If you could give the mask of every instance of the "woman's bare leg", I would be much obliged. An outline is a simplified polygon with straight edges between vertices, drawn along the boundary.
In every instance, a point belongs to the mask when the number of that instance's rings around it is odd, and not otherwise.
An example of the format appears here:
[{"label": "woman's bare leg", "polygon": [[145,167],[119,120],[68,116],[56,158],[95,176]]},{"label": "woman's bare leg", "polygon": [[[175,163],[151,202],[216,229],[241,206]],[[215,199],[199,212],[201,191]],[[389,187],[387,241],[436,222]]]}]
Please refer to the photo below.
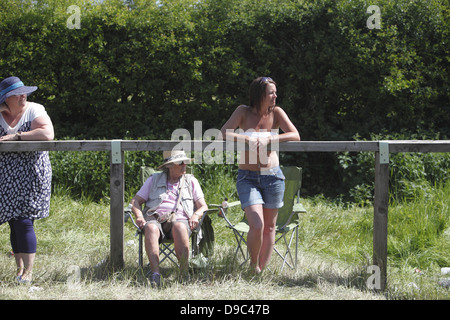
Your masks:
[{"label": "woman's bare leg", "polygon": [[247,247],[249,252],[250,258],[250,265],[252,269],[253,267],[255,272],[260,272],[259,263],[259,259],[263,241],[264,220],[263,215],[263,209],[262,205],[252,205],[245,208],[244,210],[246,214],[247,220],[250,228],[247,237]]}]

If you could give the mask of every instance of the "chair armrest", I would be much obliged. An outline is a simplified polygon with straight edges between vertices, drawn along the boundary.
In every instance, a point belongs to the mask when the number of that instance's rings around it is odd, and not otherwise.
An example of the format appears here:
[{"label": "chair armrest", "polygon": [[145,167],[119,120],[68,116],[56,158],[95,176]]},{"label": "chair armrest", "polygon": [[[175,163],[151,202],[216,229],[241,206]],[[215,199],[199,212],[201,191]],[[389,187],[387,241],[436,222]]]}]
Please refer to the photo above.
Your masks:
[{"label": "chair armrest", "polygon": [[226,211],[226,209],[240,205],[240,201],[232,201],[234,202],[229,202],[226,208],[221,205],[215,204],[211,204],[207,206],[214,207],[218,208],[213,210],[218,210],[218,216],[224,219],[230,227],[233,227],[235,225],[228,219]]},{"label": "chair armrest", "polygon": [[130,217],[133,221],[132,214],[132,209],[131,211],[132,205],[130,204],[125,208],[124,209],[124,221],[126,223]]},{"label": "chair armrest", "polygon": [[203,211],[203,213],[202,218],[201,218],[197,227],[198,228],[196,228],[191,232],[198,233],[201,228],[203,222],[206,216],[211,213],[216,211],[216,209],[210,209]]},{"label": "chair armrest", "polygon": [[228,207],[233,207],[241,204],[241,202],[239,201],[232,201],[234,202],[229,202],[228,205]]},{"label": "chair armrest", "polygon": [[233,202],[229,202],[226,208],[221,205],[217,204],[210,204],[207,206],[211,207],[215,207],[218,209],[212,209],[214,210],[218,210],[219,212],[219,217],[221,212],[222,214],[225,210],[224,209],[230,208],[235,206],[240,205],[240,201],[235,201]]},{"label": "chair armrest", "polygon": [[293,212],[298,213],[306,213],[306,209],[304,207],[301,203],[294,203],[293,208]]},{"label": "chair armrest", "polygon": [[129,219],[131,219],[132,224],[135,226],[138,232],[142,232],[142,231],[135,222],[131,208],[133,206],[130,204],[129,203],[128,207],[124,208],[124,220],[125,224],[128,220]]},{"label": "chair armrest", "polygon": [[203,210],[203,214],[200,220],[198,228],[199,227],[200,227],[203,222],[203,221],[207,215],[211,213],[216,211],[216,209],[209,209],[204,211]]}]

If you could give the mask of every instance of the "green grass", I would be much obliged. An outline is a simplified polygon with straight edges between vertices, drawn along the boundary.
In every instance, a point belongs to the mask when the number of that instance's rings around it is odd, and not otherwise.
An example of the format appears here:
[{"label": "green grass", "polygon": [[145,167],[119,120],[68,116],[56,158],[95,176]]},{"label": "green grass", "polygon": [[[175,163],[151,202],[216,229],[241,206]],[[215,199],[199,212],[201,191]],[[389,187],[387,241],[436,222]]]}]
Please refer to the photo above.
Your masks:
[{"label": "green grass", "polygon": [[[426,195],[422,194],[412,201],[390,204],[388,216],[388,254],[392,265],[402,264],[406,261],[413,267],[428,268],[434,265],[443,266],[450,265],[450,257],[447,253],[450,248],[448,236],[450,224],[450,212],[449,208],[450,198],[450,183],[444,186],[437,187],[430,193]],[[302,217],[303,231],[301,235],[303,244],[311,250],[335,256],[346,261],[356,261],[362,258],[366,253],[371,252],[373,224],[373,207],[367,207],[351,206],[330,202],[320,197],[303,200],[309,212]]]},{"label": "green grass", "polygon": [[[407,298],[432,299],[449,298],[448,289],[444,289],[437,284],[438,280],[446,277],[440,275],[440,269],[450,265],[450,212],[449,208],[450,200],[450,183],[436,187],[428,193],[419,193],[413,200],[390,203],[388,218],[388,273],[387,296],[391,298]],[[349,206],[328,201],[320,196],[312,199],[305,199],[304,204],[308,212],[301,217],[302,229],[300,236],[302,245],[309,252],[328,257],[332,257],[346,263],[351,264],[365,263],[370,266],[372,260],[373,232],[373,207]]]},{"label": "green grass", "polygon": [[[131,224],[127,224],[125,230],[125,269],[112,271],[107,262],[109,251],[109,204],[80,200],[75,201],[60,191],[52,197],[50,217],[36,222],[38,249],[34,271],[34,291],[27,287],[16,285],[14,281],[15,266],[14,259],[10,256],[9,229],[7,224],[0,226],[0,299],[185,299],[187,291],[191,299],[261,299],[280,300],[295,299],[449,299],[449,291],[437,283],[441,279],[440,268],[450,266],[449,255],[450,241],[449,214],[450,192],[448,183],[411,201],[391,204],[389,211],[388,283],[385,294],[374,293],[366,287],[367,266],[371,264],[373,208],[346,205],[318,197],[303,200],[307,213],[301,216],[299,239],[299,266],[297,270],[279,270],[280,260],[274,254],[270,265],[275,273],[267,272],[256,279],[237,266],[232,257],[234,237],[219,217],[212,215],[216,239],[215,253],[208,268],[195,273],[189,283],[180,283],[176,276],[176,270],[170,265],[162,265],[166,286],[159,290],[150,289],[143,270],[137,268],[137,239]],[[219,194],[213,194],[215,186],[210,183],[204,187],[207,198],[216,203],[225,196],[234,197],[232,179],[225,176]],[[80,269],[80,279],[73,282],[73,265]],[[242,215],[239,209],[229,213],[236,222]]]}]

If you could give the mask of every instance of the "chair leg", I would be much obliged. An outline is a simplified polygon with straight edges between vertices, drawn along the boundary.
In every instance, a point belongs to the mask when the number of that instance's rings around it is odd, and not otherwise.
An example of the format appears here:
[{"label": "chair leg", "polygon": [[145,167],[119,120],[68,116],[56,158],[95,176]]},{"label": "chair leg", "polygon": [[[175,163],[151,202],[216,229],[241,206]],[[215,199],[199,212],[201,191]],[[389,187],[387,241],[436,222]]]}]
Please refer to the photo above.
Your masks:
[{"label": "chair leg", "polygon": [[246,242],[244,237],[244,233],[240,233],[234,230],[233,229],[235,237],[235,238],[237,242],[237,247],[234,255],[234,259],[236,260],[239,252],[240,252],[244,260],[244,262],[239,266],[241,266],[247,262],[249,258],[249,255],[247,247],[246,249],[246,253],[244,253],[244,250],[242,244],[244,244],[247,246],[247,242]]},{"label": "chair leg", "polygon": [[[287,260],[288,253],[290,255],[289,247],[284,254],[284,255],[281,253],[279,251],[276,247],[274,247],[274,251],[278,254],[283,261],[282,266],[280,270],[281,272],[283,269],[285,264],[286,264],[291,268],[293,269],[293,267]],[[284,235],[277,240],[281,240],[283,237],[285,245],[287,245],[286,242],[285,235]],[[289,257],[292,259],[292,256]]]},{"label": "chair leg", "polygon": [[[287,233],[283,233],[276,241],[275,244],[279,242],[282,238],[286,249],[284,255],[280,253],[278,249],[274,246],[274,251],[283,259],[283,263],[281,268],[281,272],[283,269],[285,264],[287,264],[291,269],[295,269],[297,268],[298,256],[298,229],[296,226],[295,230],[292,230],[290,237],[288,242],[286,238]],[[291,248],[292,242],[294,239],[295,236],[295,257],[292,256]],[[290,262],[290,264],[288,260],[288,256],[289,256]]]},{"label": "chair leg", "polygon": [[173,259],[172,256],[176,256],[174,246],[173,248],[171,247],[172,243],[168,244],[164,243],[160,243],[160,254],[162,254],[165,256],[160,260],[160,264],[167,259],[168,259],[178,267],[179,267],[178,262]]},{"label": "chair leg", "polygon": [[139,234],[139,258],[138,256],[139,262],[139,267],[143,268],[143,234],[141,231]]},{"label": "chair leg", "polygon": [[295,235],[296,233],[295,238],[295,268],[297,268],[298,264],[298,228],[299,230],[298,225],[295,229]]},{"label": "chair leg", "polygon": [[191,239],[191,249],[190,258],[194,258],[198,253],[199,255],[199,247],[197,243],[197,234],[192,234]]},{"label": "chair leg", "polygon": [[[161,259],[159,263],[161,263],[165,260],[168,259],[178,267],[179,267],[178,262],[173,259],[172,256],[176,256],[174,246],[172,249],[171,246],[173,243],[166,244],[168,243],[160,243],[160,256],[162,253],[164,257]],[[142,231],[137,231],[138,237],[139,235],[138,263],[139,267],[143,268],[143,261],[144,239],[144,232]]]},{"label": "chair leg", "polygon": [[289,242],[289,255],[291,263],[293,264],[292,269],[296,268],[295,267],[295,263],[294,260],[292,256],[292,251],[290,250],[292,243],[293,237],[294,239],[295,232],[292,232],[291,235]]}]

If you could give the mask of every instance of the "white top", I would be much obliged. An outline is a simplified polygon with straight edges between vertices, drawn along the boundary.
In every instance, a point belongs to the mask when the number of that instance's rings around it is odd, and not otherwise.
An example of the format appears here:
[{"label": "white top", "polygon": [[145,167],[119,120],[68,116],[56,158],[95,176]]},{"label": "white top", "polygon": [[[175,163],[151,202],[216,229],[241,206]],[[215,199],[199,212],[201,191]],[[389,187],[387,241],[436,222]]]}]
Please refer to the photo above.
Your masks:
[{"label": "white top", "polygon": [[30,122],[31,122],[36,118],[40,116],[47,115],[47,113],[43,105],[32,102],[27,102],[26,110],[14,128],[10,127],[6,122],[3,117],[2,113],[0,113],[0,126],[2,126],[7,133],[8,134],[14,134],[18,132],[19,128],[21,128],[25,123]]},{"label": "white top", "polygon": [[277,130],[265,131],[260,131],[258,132],[253,130],[249,130],[241,133],[243,135],[249,136],[255,138],[260,138],[272,136],[278,135],[278,134]]}]

